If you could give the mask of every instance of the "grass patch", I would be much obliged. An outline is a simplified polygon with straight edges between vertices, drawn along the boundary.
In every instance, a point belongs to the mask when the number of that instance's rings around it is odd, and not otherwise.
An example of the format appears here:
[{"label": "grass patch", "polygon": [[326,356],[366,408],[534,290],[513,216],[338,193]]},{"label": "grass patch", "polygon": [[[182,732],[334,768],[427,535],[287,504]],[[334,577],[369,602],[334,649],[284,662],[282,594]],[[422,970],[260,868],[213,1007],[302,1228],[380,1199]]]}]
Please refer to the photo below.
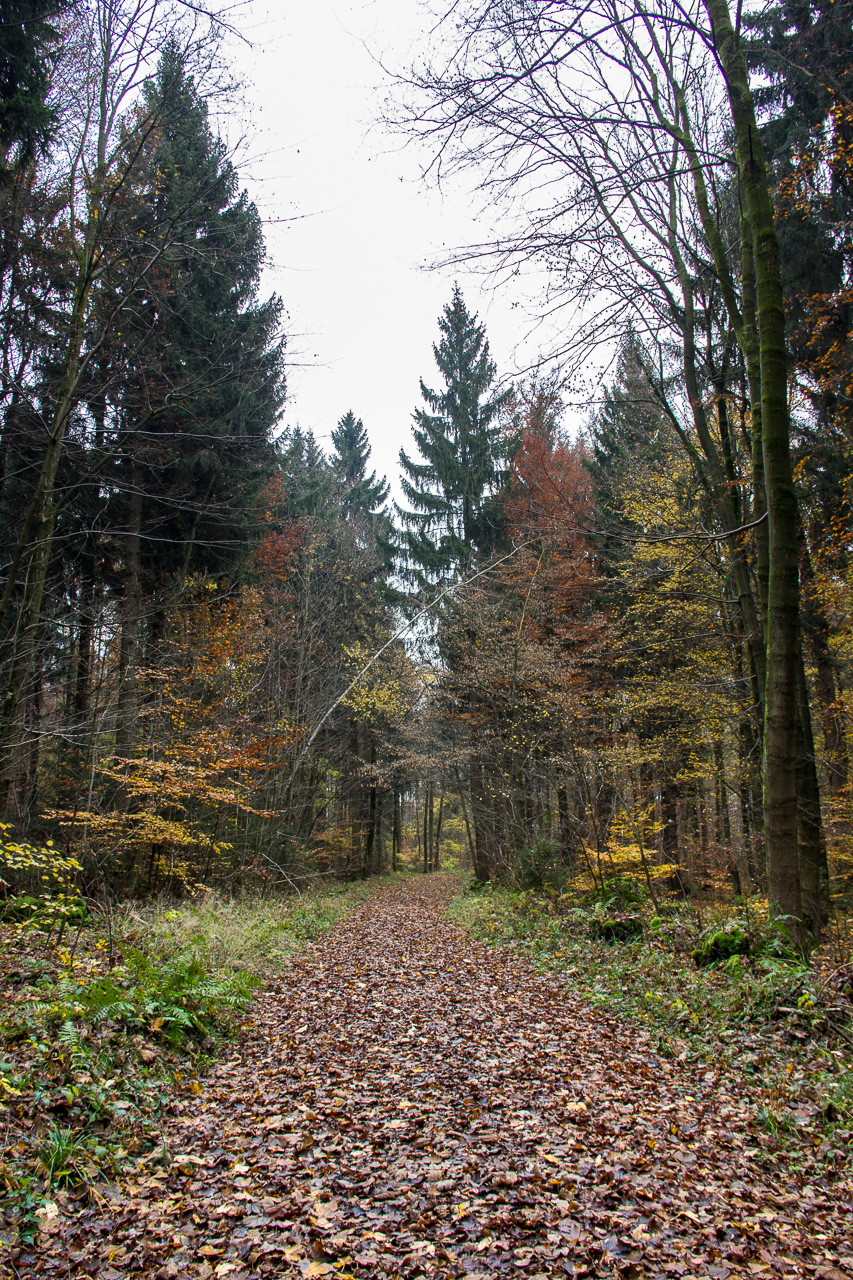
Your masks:
[{"label": "grass patch", "polygon": [[[642,923],[635,935],[602,937],[600,920],[623,918],[612,904],[582,902],[551,892],[517,892],[492,884],[463,891],[450,906],[450,916],[475,938],[521,951],[542,969],[563,974],[593,1007],[644,1025],[658,1053],[714,1067],[724,1064],[743,1077],[757,1095],[756,1123],[771,1143],[806,1142],[832,1166],[847,1164],[853,1120],[853,1006],[852,967],[827,951],[815,953],[810,964],[773,954],[776,936],[761,920],[729,919],[706,908],[702,922],[688,904],[667,904],[664,914],[652,915],[652,906],[632,902],[628,918]],[[699,968],[693,956],[706,938],[733,932],[753,938],[753,954],[737,954]]]},{"label": "grass patch", "polygon": [[47,1196],[86,1198],[97,1181],[111,1177],[129,1159],[155,1153],[162,1145],[160,1116],[176,1093],[200,1093],[199,1079],[251,1003],[253,989],[275,974],[301,946],[323,934],[391,877],[344,886],[335,886],[286,900],[248,894],[235,899],[213,894],[179,905],[166,903],[107,911],[93,906],[66,941],[35,912],[0,927],[0,1101],[7,1129],[0,1159],[0,1190],[6,1191],[0,1217],[0,1244],[14,1249],[32,1243],[38,1226],[37,1212]]},{"label": "grass patch", "polygon": [[150,953],[165,957],[177,951],[193,956],[198,962],[218,972],[247,974],[263,980],[276,972],[300,946],[320,936],[393,877],[382,877],[346,885],[338,885],[286,899],[251,893],[229,898],[213,892],[186,904],[165,903],[126,909],[115,923],[122,943],[144,944]]}]

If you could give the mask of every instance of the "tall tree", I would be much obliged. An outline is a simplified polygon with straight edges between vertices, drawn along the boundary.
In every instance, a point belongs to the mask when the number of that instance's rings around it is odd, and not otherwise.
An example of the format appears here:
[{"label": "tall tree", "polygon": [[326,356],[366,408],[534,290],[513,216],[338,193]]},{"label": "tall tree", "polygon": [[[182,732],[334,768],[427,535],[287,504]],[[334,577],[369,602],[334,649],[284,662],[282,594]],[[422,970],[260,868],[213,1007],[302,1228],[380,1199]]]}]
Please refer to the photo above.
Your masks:
[{"label": "tall tree", "polygon": [[[798,842],[797,769],[798,733],[802,733],[798,695],[798,658],[801,652],[797,500],[793,480],[785,327],[785,308],[779,245],[770,190],[770,181],[743,49],[726,0],[704,0],[716,52],[722,69],[735,137],[735,154],[743,208],[742,237],[746,260],[743,282],[753,304],[758,376],[758,397],[751,398],[754,424],[759,423],[767,522],[766,678],[764,728],[764,787],[769,893],[775,910],[796,920],[803,910],[803,873]],[[813,901],[806,903],[810,916],[819,919],[819,905]]]},{"label": "tall tree", "polygon": [[345,489],[345,502],[348,507],[376,516],[389,497],[390,487],[385,477],[378,479],[375,470],[368,477],[367,470],[371,452],[366,430],[361,419],[357,419],[350,409],[341,419],[331,435],[334,452],[331,459],[332,468]]},{"label": "tall tree", "polygon": [[[714,517],[729,542],[764,724],[768,880],[775,911],[798,918],[802,906],[797,816],[798,736],[806,737],[798,686],[797,510],[792,478],[782,279],[769,182],[743,50],[726,0],[661,0],[640,10],[617,0],[491,0],[448,10],[453,50],[406,79],[421,94],[407,112],[408,127],[441,143],[443,159],[486,168],[483,187],[504,195],[521,220],[491,249],[505,265],[538,259],[559,274],[555,304],[578,315],[560,349],[580,360],[592,355],[605,333],[612,337],[631,319],[656,358],[643,371],[714,505]],[[752,494],[745,493],[735,469],[730,409],[739,402],[752,434]],[[755,542],[759,590],[753,591],[743,535],[749,529]],[[737,189],[733,200],[719,157],[733,146]],[[668,396],[666,383],[678,364],[678,396]],[[491,247],[480,245],[473,252],[479,259]],[[727,107],[731,128],[720,127]]]},{"label": "tall tree", "polygon": [[53,20],[74,7],[78,0],[0,0],[0,184],[8,179],[12,169],[27,166],[37,152],[46,148],[55,131],[58,116],[46,101],[50,86],[50,64],[59,39]]},{"label": "tall tree", "polygon": [[[116,516],[121,531],[123,672],[131,673],[138,639],[138,602],[175,575],[224,571],[240,557],[254,525],[255,497],[274,466],[270,434],[283,398],[283,345],[278,329],[282,304],[275,298],[258,303],[256,295],[263,256],[263,240],[258,211],[238,189],[237,176],[223,144],[210,129],[207,103],[197,90],[178,42],[168,41],[155,76],[145,87],[138,119],[162,122],[151,138],[150,180],[130,203],[128,232],[168,246],[159,271],[141,282],[135,313],[126,323],[127,339],[143,355],[114,374],[115,438],[107,443],[117,460],[111,471],[119,493]],[[130,754],[135,713],[131,681],[122,676],[116,745],[122,755]],[[124,269],[121,260],[115,265],[120,283]]]},{"label": "tall tree", "polygon": [[[242,518],[275,412],[280,379],[276,302],[259,307],[253,300],[262,249],[257,212],[236,192],[234,174],[205,124],[201,96],[187,69],[193,63],[202,75],[216,71],[211,26],[196,17],[182,26],[180,8],[166,0],[90,0],[68,35],[56,79],[64,82],[62,139],[70,161],[64,169],[58,147],[50,173],[60,197],[67,270],[52,299],[51,330],[22,391],[39,423],[27,434],[34,447],[26,478],[28,486],[5,557],[6,576],[0,601],[0,809],[5,808],[18,767],[31,672],[37,672],[40,628],[57,523],[74,497],[88,485],[97,502],[111,506],[110,523],[123,526],[108,558],[110,572],[138,581],[144,561],[141,538],[147,478],[176,500],[148,533],[163,551],[167,538],[181,542],[180,567],[190,567],[186,547],[214,544],[232,554],[250,522]],[[181,41],[184,94],[166,94],[151,76],[170,41]],[[170,141],[187,140],[195,125],[198,144],[169,152]],[[107,482],[91,485],[88,474],[93,467]],[[251,482],[235,490],[235,476]],[[128,580],[127,603],[137,591]],[[72,454],[80,469],[69,475]]]},{"label": "tall tree", "polygon": [[422,589],[468,568],[475,553],[488,553],[494,545],[499,524],[496,498],[505,480],[513,443],[502,417],[512,397],[511,389],[498,390],[494,387],[497,371],[483,327],[468,311],[458,285],[439,319],[440,341],[432,349],[444,386],[436,392],[421,381],[421,394],[427,407],[414,410],[414,438],[423,461],[414,460],[401,448],[401,487],[410,509],[397,508],[404,524],[403,545],[410,577]]}]

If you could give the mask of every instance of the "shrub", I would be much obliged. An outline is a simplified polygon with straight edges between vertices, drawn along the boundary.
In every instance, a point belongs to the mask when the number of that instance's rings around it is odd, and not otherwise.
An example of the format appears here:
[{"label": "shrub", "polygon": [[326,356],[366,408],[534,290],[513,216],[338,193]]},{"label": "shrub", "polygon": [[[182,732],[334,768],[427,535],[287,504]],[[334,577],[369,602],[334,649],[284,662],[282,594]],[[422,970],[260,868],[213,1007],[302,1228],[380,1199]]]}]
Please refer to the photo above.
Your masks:
[{"label": "shrub", "polygon": [[0,919],[10,923],[25,923],[48,932],[59,924],[81,925],[91,922],[91,916],[85,902],[77,895],[40,898],[25,893],[9,899],[0,905]]},{"label": "shrub", "polygon": [[636,876],[625,874],[606,878],[601,886],[597,886],[586,895],[586,899],[590,904],[601,903],[618,903],[622,905],[641,905],[647,900],[648,893],[646,888]]},{"label": "shrub", "polygon": [[546,839],[540,839],[528,846],[524,846],[517,850],[511,869],[512,877],[519,889],[540,889],[548,887],[558,890],[562,889],[570,876],[570,869],[560,857],[553,842]]}]

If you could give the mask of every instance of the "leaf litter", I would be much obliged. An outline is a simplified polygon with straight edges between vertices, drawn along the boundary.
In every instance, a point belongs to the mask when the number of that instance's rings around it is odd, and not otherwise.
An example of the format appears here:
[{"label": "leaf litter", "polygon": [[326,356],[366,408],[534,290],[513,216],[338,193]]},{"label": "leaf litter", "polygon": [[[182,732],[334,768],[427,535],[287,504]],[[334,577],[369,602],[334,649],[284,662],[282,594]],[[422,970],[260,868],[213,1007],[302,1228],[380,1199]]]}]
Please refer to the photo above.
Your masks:
[{"label": "leaf litter", "polygon": [[853,1276],[853,1190],[849,1182],[829,1182],[816,1164],[762,1148],[751,1122],[756,1102],[742,1078],[663,1058],[644,1031],[591,1009],[558,977],[540,974],[512,952],[471,941],[442,914],[457,885],[453,877],[431,876],[382,889],[268,984],[232,1046],[207,1076],[201,1091],[174,1097],[160,1150],[136,1161],[121,1181],[79,1202],[65,1192],[43,1207],[35,1249],[17,1256],[11,1274],[20,1277],[158,1278],[365,1277],[619,1276],[660,1278],[814,1276],[832,1280]]}]

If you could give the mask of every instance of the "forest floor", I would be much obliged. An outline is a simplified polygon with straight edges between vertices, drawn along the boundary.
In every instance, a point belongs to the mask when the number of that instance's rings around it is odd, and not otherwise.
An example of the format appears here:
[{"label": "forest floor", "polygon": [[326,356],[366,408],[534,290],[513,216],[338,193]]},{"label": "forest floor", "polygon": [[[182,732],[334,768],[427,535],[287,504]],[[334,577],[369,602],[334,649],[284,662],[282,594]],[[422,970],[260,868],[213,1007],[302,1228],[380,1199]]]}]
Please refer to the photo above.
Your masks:
[{"label": "forest floor", "polygon": [[711,1070],[658,1055],[647,1032],[591,1008],[558,976],[541,974],[513,952],[471,941],[443,915],[458,881],[435,875],[381,889],[265,985],[241,1031],[193,1095],[176,1096],[165,1122],[163,1144],[85,1202],[61,1191],[41,1208],[36,1246],[16,1259],[15,1276],[123,1277],[393,1277],[590,1276],[665,1277],[816,1276],[836,1280],[853,1275],[853,1197],[850,1185],[799,1172],[789,1153],[767,1151],[755,1140],[749,1086],[728,1067]]}]

